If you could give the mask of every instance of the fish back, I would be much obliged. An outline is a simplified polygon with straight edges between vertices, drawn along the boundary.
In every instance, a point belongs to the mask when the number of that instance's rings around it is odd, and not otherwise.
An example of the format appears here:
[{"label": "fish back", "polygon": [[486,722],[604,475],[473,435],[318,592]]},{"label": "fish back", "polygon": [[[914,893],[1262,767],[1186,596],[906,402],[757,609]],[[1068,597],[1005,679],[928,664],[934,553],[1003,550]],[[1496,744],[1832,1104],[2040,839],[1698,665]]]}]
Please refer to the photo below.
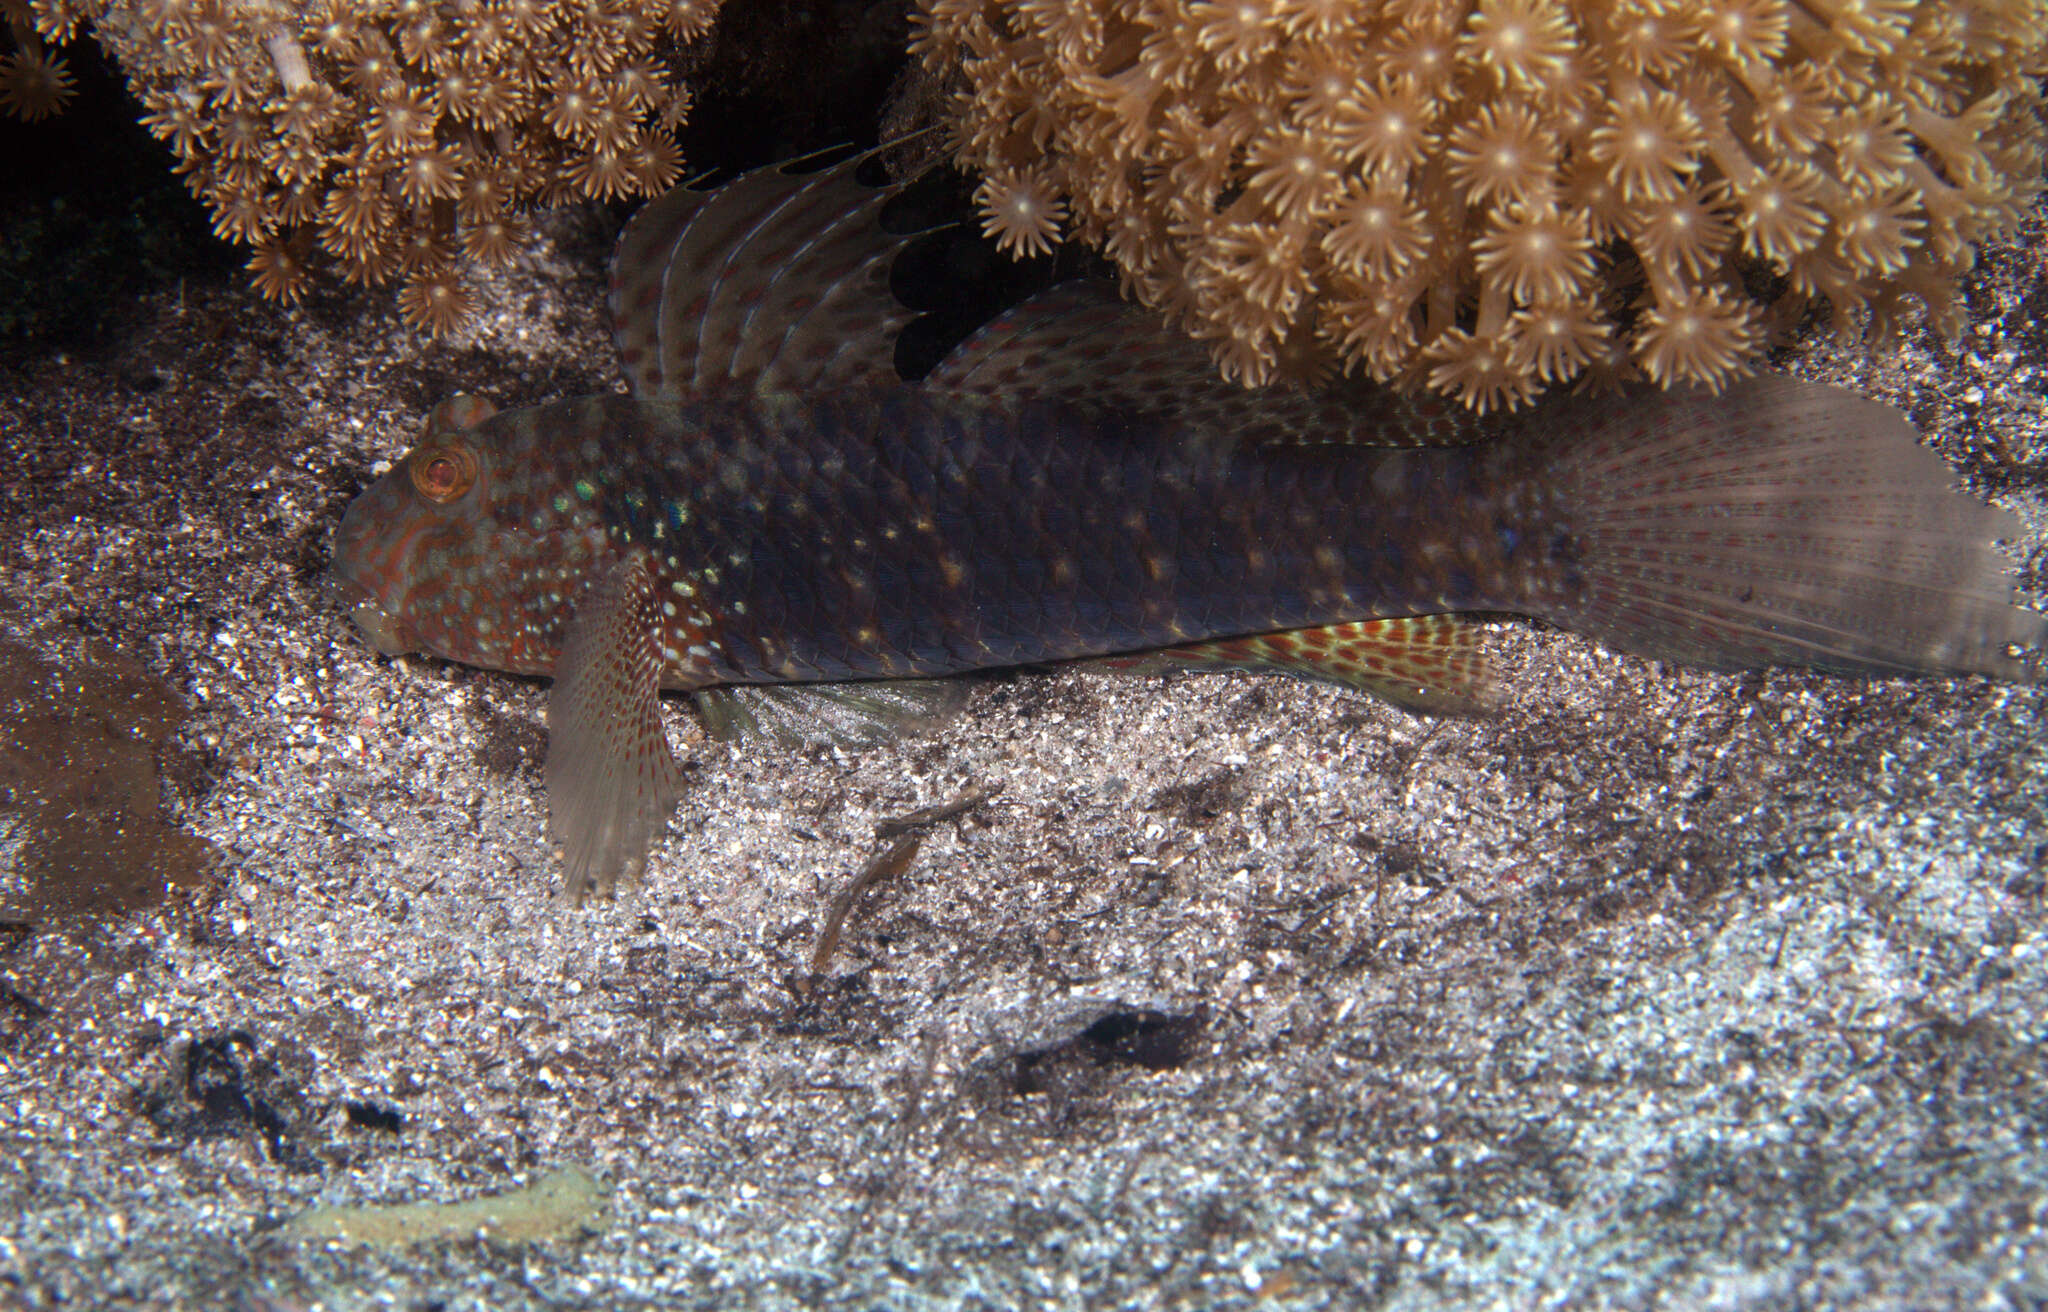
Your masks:
[{"label": "fish back", "polygon": [[941,401],[902,387],[808,402],[767,399],[750,407],[683,407],[643,431],[670,433],[670,445],[642,450],[596,481],[622,549],[646,548],[663,585],[713,617],[718,679],[748,682],[912,677],[1121,652],[1223,636],[1394,615],[1499,608],[1532,592],[1531,571],[1557,570],[1538,549],[1549,507],[1509,455],[1483,448],[1394,452],[1335,446],[1261,446],[1206,432],[1040,404],[1004,407]]}]

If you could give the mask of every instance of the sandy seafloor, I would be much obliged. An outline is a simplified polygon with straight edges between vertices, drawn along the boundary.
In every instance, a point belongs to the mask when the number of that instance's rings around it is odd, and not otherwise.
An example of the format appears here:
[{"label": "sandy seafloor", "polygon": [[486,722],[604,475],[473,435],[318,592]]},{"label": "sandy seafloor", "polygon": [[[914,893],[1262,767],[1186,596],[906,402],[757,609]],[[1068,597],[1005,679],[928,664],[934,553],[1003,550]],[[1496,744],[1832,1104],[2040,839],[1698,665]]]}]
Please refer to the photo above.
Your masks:
[{"label": "sandy seafloor", "polygon": [[[351,494],[408,446],[432,402],[459,389],[511,405],[619,386],[600,313],[605,232],[565,222],[534,261],[494,281],[475,330],[436,344],[398,327],[382,296],[332,293],[283,313],[228,280],[157,293],[97,349],[9,358],[0,369],[0,631],[68,660],[85,633],[141,664],[194,706],[165,767],[170,814],[219,849],[213,882],[134,916],[38,919],[18,873],[0,884],[17,927],[0,944],[0,1305],[262,1309],[1257,1307],[2012,1308],[2048,1302],[2048,844],[2040,690],[1962,681],[1848,683],[1801,672],[1713,676],[1616,656],[1574,636],[1503,624],[1497,642],[1513,704],[1490,721],[1424,721],[1349,694],[1265,676],[1119,678],[1031,671],[993,681],[941,732],[857,753],[707,744],[677,703],[670,722],[690,783],[640,893],[565,915],[543,838],[541,685],[364,647],[319,586],[332,532]],[[2048,520],[2033,493],[2048,457],[2048,226],[2038,217],[1968,280],[1972,327],[1955,349],[1922,336],[1879,355],[1822,342],[1779,363],[1901,404],[1961,471],[2030,517],[2018,557],[2040,567]],[[608,1202],[547,1238],[453,1234],[394,1249],[298,1234],[284,1223],[314,1207],[470,1200],[575,1168],[593,1175]],[[829,903],[882,848],[877,821],[953,797],[972,782],[1000,792],[932,830],[909,869],[864,900],[820,983],[801,986]],[[0,820],[0,861],[23,844]]]}]

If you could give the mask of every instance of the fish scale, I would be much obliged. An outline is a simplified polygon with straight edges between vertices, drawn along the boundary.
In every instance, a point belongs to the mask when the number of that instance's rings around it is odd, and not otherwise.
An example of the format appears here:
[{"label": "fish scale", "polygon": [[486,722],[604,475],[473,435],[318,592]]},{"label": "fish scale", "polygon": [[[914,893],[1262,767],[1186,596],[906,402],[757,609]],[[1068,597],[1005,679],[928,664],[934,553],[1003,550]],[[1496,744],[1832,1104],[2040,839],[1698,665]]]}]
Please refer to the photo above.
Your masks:
[{"label": "fish scale", "polygon": [[499,415],[468,397],[435,408],[422,443],[350,506],[336,539],[336,577],[373,645],[552,678],[546,787],[571,899],[636,878],[675,801],[682,777],[662,731],[661,689],[690,690],[709,733],[857,742],[930,719],[959,702],[958,674],[1069,659],[1107,670],[1270,669],[1342,683],[1421,711],[1468,712],[1488,702],[1491,680],[1470,611],[1539,616],[1627,650],[1721,669],[1792,663],[1858,675],[1972,673],[2035,680],[2048,623],[2019,607],[1996,538],[2015,535],[2014,521],[1963,494],[1897,411],[1839,390],[1765,375],[1713,395],[1639,388],[1546,400],[1516,417],[1481,420],[1361,384],[1246,392],[1215,379],[1204,352],[1095,283],[1057,286],[986,324],[915,385],[887,365],[906,312],[887,295],[886,270],[906,239],[873,227],[890,189],[861,186],[852,161],[807,174],[766,169],[714,192],[679,191],[649,206],[623,237],[611,298],[633,395],[592,396]]},{"label": "fish scale", "polygon": [[[1454,609],[1513,609],[1538,574],[1557,586],[1566,561],[1532,548],[1516,557],[1503,542],[1540,543],[1545,506],[1497,506],[1472,488],[1515,485],[1505,466],[1528,455],[1509,446],[1429,452],[1371,452],[1334,462],[1327,451],[1196,441],[1154,423],[1114,424],[1041,406],[999,411],[938,402],[901,391],[818,401],[656,408],[618,396],[488,419],[470,432],[495,452],[491,520],[524,524],[535,547],[515,554],[502,533],[468,558],[443,551],[406,607],[446,652],[462,625],[527,636],[528,672],[548,670],[573,612],[557,582],[564,568],[644,553],[656,592],[688,597],[664,626],[663,646],[680,654],[701,645],[709,655],[665,664],[663,685],[920,677],[1125,652],[1226,635]],[[564,492],[557,482],[594,445],[603,458]],[[457,658],[503,665],[506,659],[478,645]],[[533,534],[537,507],[550,523]]]},{"label": "fish scale", "polygon": [[[750,407],[681,407],[656,427],[639,404],[618,398],[611,417],[535,428],[535,447],[506,454],[540,471],[562,467],[561,433],[601,423],[605,470],[579,508],[607,526],[613,553],[646,552],[657,589],[684,582],[709,621],[711,660],[670,664],[663,684],[684,689],[714,682],[820,682],[934,675],[1146,649],[1223,635],[1446,610],[1495,610],[1517,606],[1533,576],[1564,570],[1563,559],[1503,550],[1506,540],[1543,543],[1540,505],[1504,510],[1472,488],[1514,485],[1510,473],[1469,469],[1525,457],[1502,449],[1370,453],[1334,463],[1324,451],[1189,440],[1150,423],[1110,431],[1096,419],[1032,407],[1007,412],[939,404],[902,392]],[[1075,441],[1044,443],[1043,432],[1075,433]],[[1379,507],[1373,517],[1351,512],[1361,500]]]}]

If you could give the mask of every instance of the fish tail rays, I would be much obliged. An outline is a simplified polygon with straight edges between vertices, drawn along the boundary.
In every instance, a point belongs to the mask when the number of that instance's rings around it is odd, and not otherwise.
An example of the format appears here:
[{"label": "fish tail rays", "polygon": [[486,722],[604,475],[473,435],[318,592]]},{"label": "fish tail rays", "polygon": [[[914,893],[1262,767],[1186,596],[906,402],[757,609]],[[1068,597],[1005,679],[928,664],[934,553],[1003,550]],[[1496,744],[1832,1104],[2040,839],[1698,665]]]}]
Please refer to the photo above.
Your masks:
[{"label": "fish tail rays", "polygon": [[1957,490],[1948,468],[1895,409],[1838,389],[1780,377],[1758,376],[1715,396],[1634,392],[1576,402],[1542,454],[1572,522],[1567,541],[1583,583],[1572,600],[1532,610],[1626,651],[1725,670],[1789,663],[1860,675],[1975,674],[2038,682],[2048,617],[2015,607],[2010,564],[1995,542],[2019,536],[2018,520]]}]

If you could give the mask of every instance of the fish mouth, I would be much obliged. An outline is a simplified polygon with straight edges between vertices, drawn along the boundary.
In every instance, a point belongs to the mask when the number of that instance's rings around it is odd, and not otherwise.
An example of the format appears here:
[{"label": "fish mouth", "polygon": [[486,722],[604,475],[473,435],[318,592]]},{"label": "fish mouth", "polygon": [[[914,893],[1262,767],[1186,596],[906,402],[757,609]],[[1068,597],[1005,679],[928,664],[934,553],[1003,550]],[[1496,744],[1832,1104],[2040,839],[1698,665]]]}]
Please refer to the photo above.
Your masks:
[{"label": "fish mouth", "polygon": [[422,650],[417,634],[405,620],[388,612],[364,586],[352,580],[336,577],[329,581],[329,593],[336,602],[347,609],[349,617],[368,643],[384,656],[395,656]]}]

